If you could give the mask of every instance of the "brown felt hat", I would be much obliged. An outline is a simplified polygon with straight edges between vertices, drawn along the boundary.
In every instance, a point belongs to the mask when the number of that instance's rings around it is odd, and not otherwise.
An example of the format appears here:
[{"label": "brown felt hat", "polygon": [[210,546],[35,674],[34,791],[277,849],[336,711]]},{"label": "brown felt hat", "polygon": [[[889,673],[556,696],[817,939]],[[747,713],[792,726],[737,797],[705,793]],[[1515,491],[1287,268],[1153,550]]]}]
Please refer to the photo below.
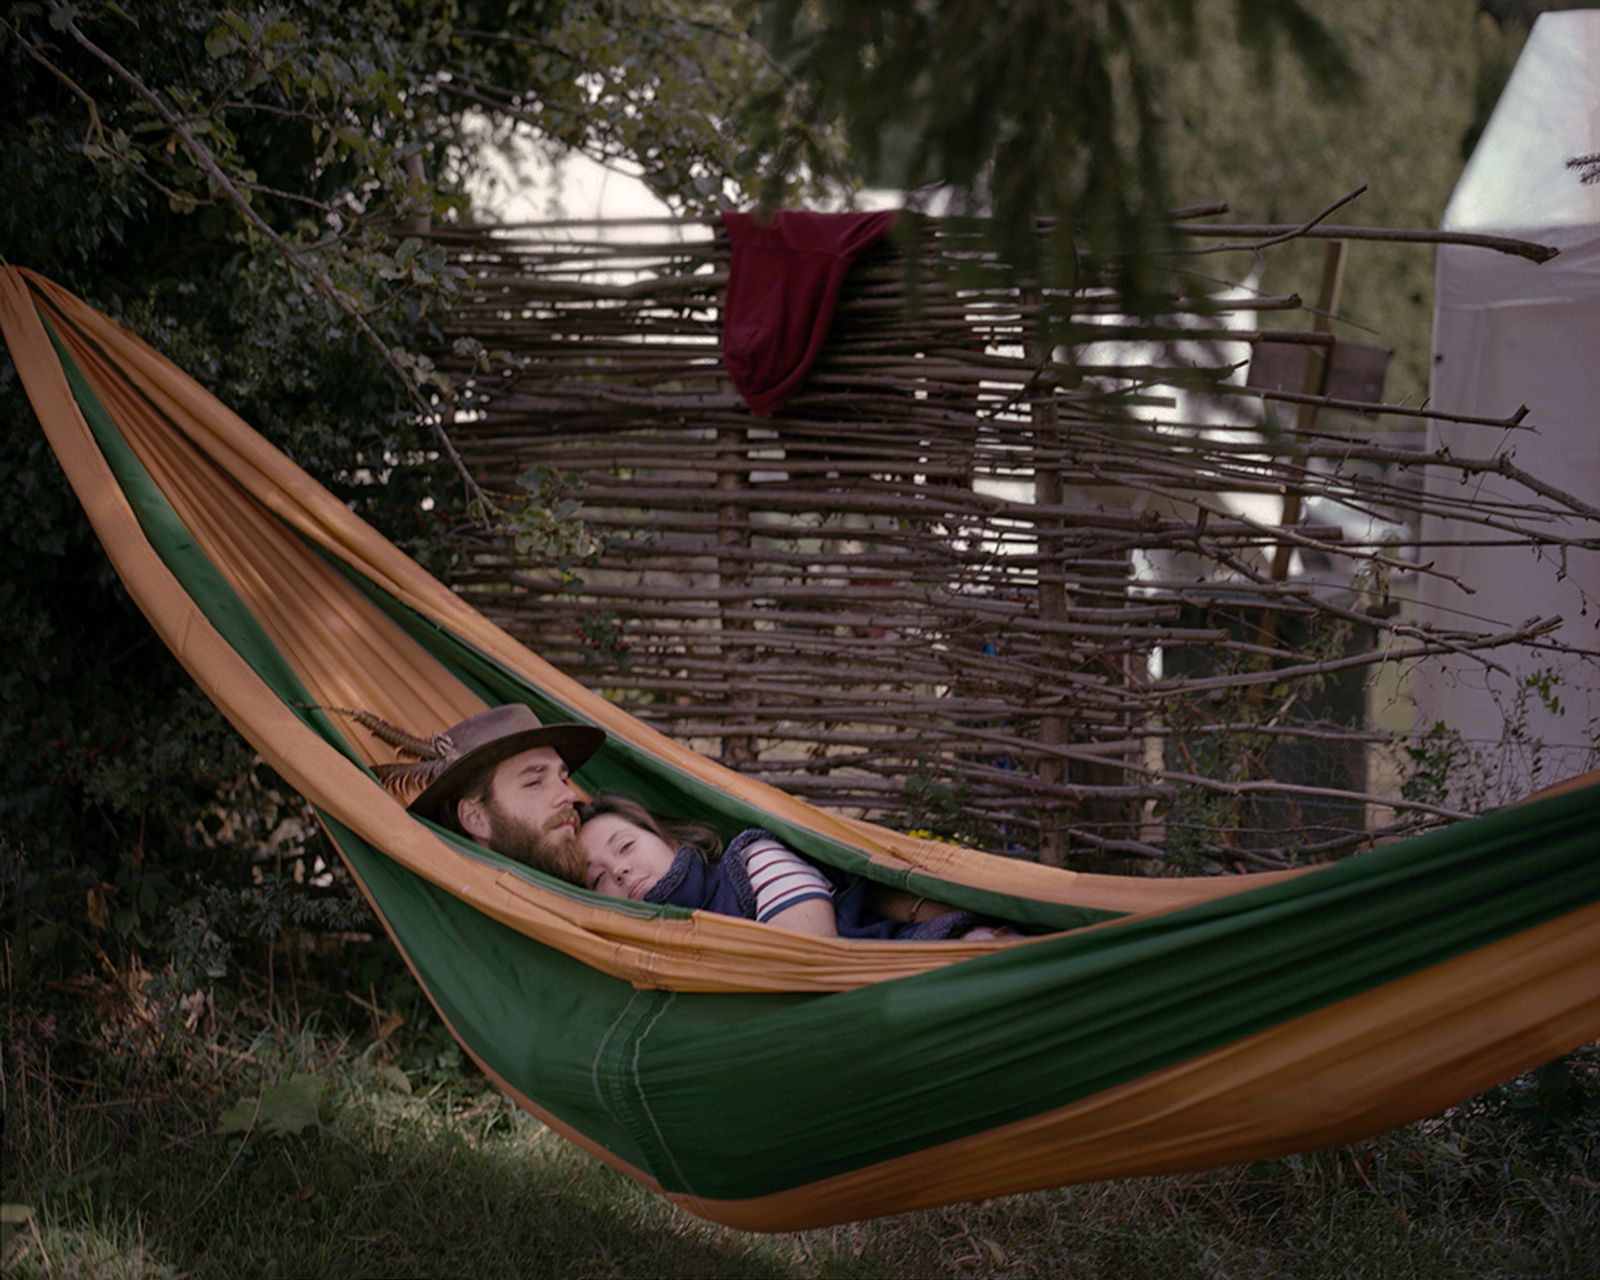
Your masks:
[{"label": "brown felt hat", "polygon": [[605,741],[605,732],[597,727],[575,723],[543,724],[530,708],[519,703],[492,708],[460,722],[433,740],[443,750],[423,790],[406,806],[412,812],[435,821],[446,821],[441,815],[455,798],[473,782],[507,758],[536,747],[547,746],[555,749],[570,769],[577,769],[597,752]]}]

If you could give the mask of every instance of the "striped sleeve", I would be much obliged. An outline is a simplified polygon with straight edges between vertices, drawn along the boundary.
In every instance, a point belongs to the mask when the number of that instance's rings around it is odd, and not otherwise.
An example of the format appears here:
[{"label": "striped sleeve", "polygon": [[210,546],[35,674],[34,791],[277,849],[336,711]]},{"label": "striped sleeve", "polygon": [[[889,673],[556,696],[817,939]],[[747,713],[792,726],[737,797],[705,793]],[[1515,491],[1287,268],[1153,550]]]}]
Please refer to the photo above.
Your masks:
[{"label": "striped sleeve", "polygon": [[756,921],[765,923],[781,912],[801,902],[815,898],[832,899],[832,890],[826,878],[813,866],[775,839],[759,839],[741,851],[756,900]]}]

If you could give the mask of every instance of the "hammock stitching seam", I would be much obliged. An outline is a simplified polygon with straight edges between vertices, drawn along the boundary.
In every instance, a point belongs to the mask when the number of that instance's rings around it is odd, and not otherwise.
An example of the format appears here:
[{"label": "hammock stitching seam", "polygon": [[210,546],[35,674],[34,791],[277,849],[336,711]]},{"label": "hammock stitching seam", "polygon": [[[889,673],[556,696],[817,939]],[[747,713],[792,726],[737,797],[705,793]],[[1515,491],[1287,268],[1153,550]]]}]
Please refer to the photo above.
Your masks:
[{"label": "hammock stitching seam", "polygon": [[677,999],[677,992],[668,992],[656,1013],[638,1034],[635,1040],[631,1066],[637,1100],[657,1139],[661,1151],[670,1165],[684,1194],[698,1205],[702,1200],[680,1166],[648,1103],[640,1071],[640,1061],[643,1042],[657,1023]]}]

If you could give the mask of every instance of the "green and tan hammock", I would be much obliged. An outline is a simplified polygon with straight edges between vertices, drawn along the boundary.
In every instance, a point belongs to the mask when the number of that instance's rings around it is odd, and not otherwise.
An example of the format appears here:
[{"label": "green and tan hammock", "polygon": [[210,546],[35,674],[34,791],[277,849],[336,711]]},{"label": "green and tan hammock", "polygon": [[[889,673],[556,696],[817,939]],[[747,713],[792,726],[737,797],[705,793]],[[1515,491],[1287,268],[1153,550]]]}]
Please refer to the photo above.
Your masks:
[{"label": "green and tan hammock", "polygon": [[[476,1062],[519,1104],[605,1161],[704,1217],[752,1229],[790,1229],[1058,1184],[1217,1165],[1346,1141],[1424,1116],[1600,1035],[1600,786],[1590,786],[1309,871],[1230,878],[1154,879],[1077,874],[904,836],[828,813],[704,760],[646,727],[530,654],[392,547],[163,357],[59,287],[20,269],[0,271],[0,325],[41,422],[115,567],[166,643],[237,728],[310,802],[439,1013]],[[630,791],[662,813],[710,817],[726,830],[764,824],[810,856],[925,895],[1059,931],[1023,941],[904,944],[810,938],[742,920],[607,899],[547,878],[409,816],[369,771],[393,751],[315,706],[357,706],[425,732],[492,705],[520,699],[546,718],[591,721],[611,736],[579,784]]]}]

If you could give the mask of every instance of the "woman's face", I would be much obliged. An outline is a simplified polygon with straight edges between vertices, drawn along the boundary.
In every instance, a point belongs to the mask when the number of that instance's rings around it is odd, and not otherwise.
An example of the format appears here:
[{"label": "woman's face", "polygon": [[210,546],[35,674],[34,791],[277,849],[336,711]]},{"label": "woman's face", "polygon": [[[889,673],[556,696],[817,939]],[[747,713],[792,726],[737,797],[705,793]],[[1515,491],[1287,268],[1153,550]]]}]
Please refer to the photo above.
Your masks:
[{"label": "woman's face", "polygon": [[597,892],[639,900],[672,866],[677,852],[667,841],[615,814],[604,814],[582,823],[579,839],[586,863],[586,885]]}]

